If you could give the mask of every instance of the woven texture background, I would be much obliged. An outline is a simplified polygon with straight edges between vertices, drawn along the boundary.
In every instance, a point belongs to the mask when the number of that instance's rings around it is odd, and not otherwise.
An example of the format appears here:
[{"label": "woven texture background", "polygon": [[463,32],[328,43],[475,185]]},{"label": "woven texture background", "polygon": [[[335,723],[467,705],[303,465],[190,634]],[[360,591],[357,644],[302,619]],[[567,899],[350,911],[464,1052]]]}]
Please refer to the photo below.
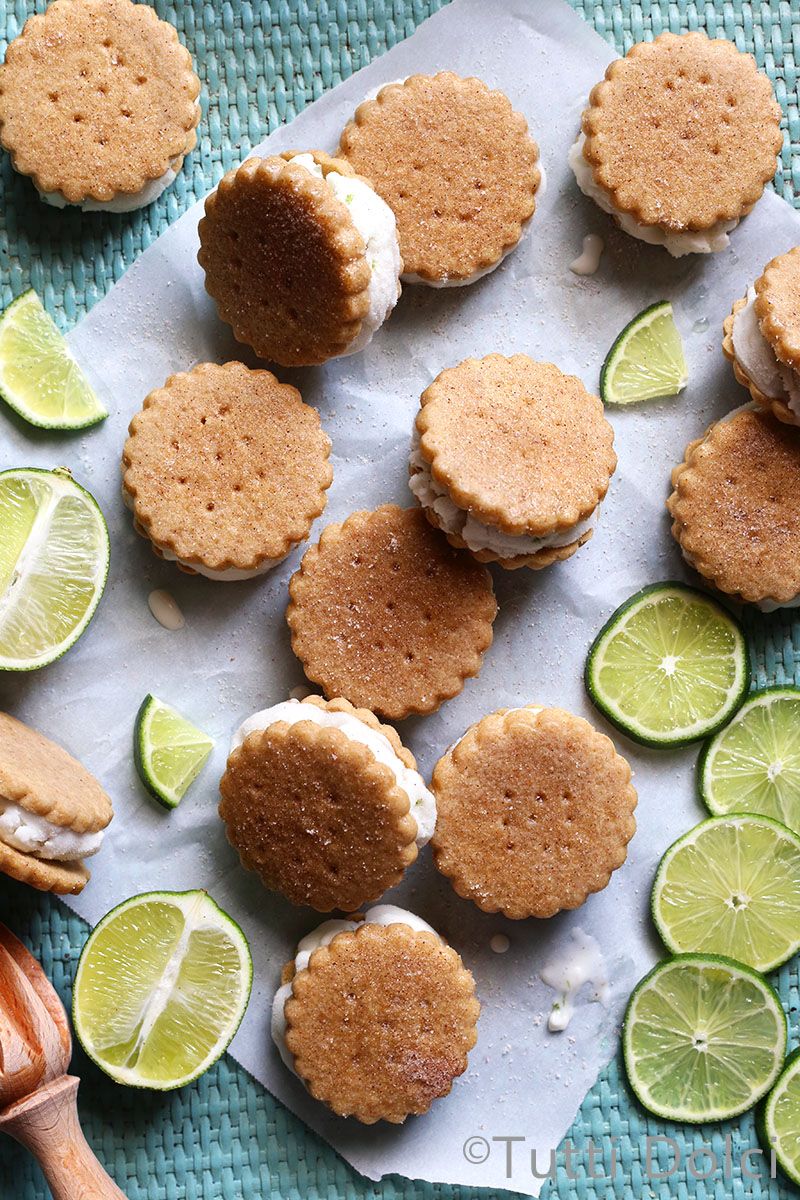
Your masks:
[{"label": "woven texture background", "polygon": [[[447,0],[190,0],[174,5],[157,0],[157,13],[176,25],[194,58],[203,84],[200,141],[173,188],[152,208],[128,216],[60,214],[38,202],[30,185],[13,174],[5,155],[0,166],[0,304],[5,305],[24,288],[34,285],[64,330],[72,326],[174,218],[203,194],[260,139],[332,86],[405,37]],[[415,1184],[395,1178],[373,1186],[362,1179],[227,1057],[195,1085],[169,1097],[127,1091],[113,1085],[77,1051],[73,1069],[83,1077],[81,1113],[87,1137],[131,1200],[249,1200],[256,1197],[308,1200],[343,1198],[489,1200],[490,1194],[473,1189]],[[676,1197],[786,1200],[797,1193],[780,1180],[743,1180],[737,1165],[742,1149],[757,1145],[752,1116],[719,1128],[675,1127],[650,1118],[634,1103],[617,1061],[606,1070],[584,1102],[570,1134],[577,1178],[568,1178],[563,1148],[559,1153],[556,1180],[543,1189],[544,1200]],[[800,118],[796,93],[800,52],[800,1],[688,3],[684,0],[644,0],[640,3],[570,0],[574,8],[620,51],[667,28],[679,32],[700,27],[751,52],[773,81],[784,112],[784,147],[775,186],[788,200],[800,193]],[[66,1001],[87,927],[59,903],[0,879],[0,915],[29,942]],[[713,1144],[722,1162],[724,1135],[732,1135],[733,1172],[700,1182],[685,1168],[661,1183],[644,1178],[646,1136],[667,1135],[681,1144],[684,1162],[696,1146]],[[779,615],[749,621],[758,683],[800,681],[800,626]],[[0,1200],[40,1200],[49,1195],[37,1167],[6,1139],[0,1146]],[[0,51],[19,32],[28,14],[45,8],[44,0],[0,0]],[[774,978],[790,1018],[792,1046],[800,1041],[800,990],[796,960]],[[581,1150],[589,1138],[604,1149],[607,1171],[613,1145],[619,1166],[613,1179],[591,1180]],[[697,1159],[697,1175],[709,1165]]]}]

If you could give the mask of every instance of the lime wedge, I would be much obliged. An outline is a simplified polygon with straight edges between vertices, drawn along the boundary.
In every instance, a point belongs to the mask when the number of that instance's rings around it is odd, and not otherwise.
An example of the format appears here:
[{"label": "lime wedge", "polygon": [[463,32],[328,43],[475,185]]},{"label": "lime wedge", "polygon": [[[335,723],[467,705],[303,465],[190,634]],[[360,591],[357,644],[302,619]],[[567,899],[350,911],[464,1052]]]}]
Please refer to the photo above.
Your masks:
[{"label": "lime wedge", "polygon": [[134,735],[134,754],[137,770],[144,785],[151,795],[167,808],[175,808],[191,784],[200,772],[215,743],[172,708],[151,695],[147,695],[137,714]]},{"label": "lime wedge", "polygon": [[720,1121],[747,1111],[769,1090],[781,1070],[787,1042],[787,1023],[778,996],[766,980],[746,966],[722,957],[686,954],[661,962],[638,984],[630,998],[623,1025],[623,1050],[628,1079],[638,1099],[650,1112],[667,1119],[691,1123]]},{"label": "lime wedge", "polygon": [[48,429],[75,430],[95,425],[108,415],[96,396],[81,369],[68,350],[66,342],[32,288],[16,299],[0,316],[0,396],[22,417],[31,424]]},{"label": "lime wedge", "polygon": [[777,820],[800,834],[800,687],[772,687],[753,693],[746,701],[729,725],[716,735],[703,750],[698,765],[698,785],[702,799],[712,814],[725,814],[733,811],[761,814]]},{"label": "lime wedge", "polygon": [[758,816],[741,815],[713,818],[699,824],[672,845],[661,860],[652,892],[652,917],[667,948],[674,953],[690,951],[725,955],[762,972],[774,970],[800,949],[800,838],[777,822]]},{"label": "lime wedge", "polygon": [[637,315],[619,334],[605,360],[600,376],[600,395],[605,404],[625,405],[641,401],[676,395],[685,387],[688,380],[688,372],[680,336],[674,321],[670,302],[663,301],[652,305]]},{"label": "lime wedge", "polygon": [[26,671],[41,668],[64,654],[84,632],[103,593],[109,565],[109,539],[105,521],[97,502],[63,470],[47,471],[30,467],[0,472],[0,670]]},{"label": "lime wedge", "polygon": [[183,1086],[207,1070],[226,1050],[246,1010],[252,983],[252,962],[248,944],[239,926],[202,890],[180,893],[154,892],[130,898],[106,915],[92,932],[79,960],[73,995],[73,1021],[78,1038],[89,1057],[118,1083],[167,1091]]},{"label": "lime wedge", "polygon": [[681,746],[708,736],[729,720],[744,698],[750,679],[749,657],[743,630],[729,613],[708,596],[681,584],[668,582],[649,586],[629,598],[611,617],[590,647],[585,670],[585,683],[592,702],[616,726],[637,742],[656,747]]},{"label": "lime wedge", "polygon": [[778,1080],[766,1101],[759,1122],[761,1139],[767,1152],[774,1150],[777,1161],[782,1170],[791,1181],[800,1186],[800,1048],[790,1055]]}]

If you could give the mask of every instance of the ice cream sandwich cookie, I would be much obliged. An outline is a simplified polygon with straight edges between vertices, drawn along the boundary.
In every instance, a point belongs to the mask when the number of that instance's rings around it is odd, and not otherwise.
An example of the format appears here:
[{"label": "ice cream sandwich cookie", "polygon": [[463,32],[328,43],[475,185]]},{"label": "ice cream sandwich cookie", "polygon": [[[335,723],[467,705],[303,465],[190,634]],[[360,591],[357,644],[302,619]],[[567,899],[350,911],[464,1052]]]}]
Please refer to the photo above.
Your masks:
[{"label": "ice cream sandwich cookie", "polygon": [[444,72],[432,76],[414,75],[383,87],[373,99],[364,100],[343,132],[339,151],[356,170],[365,174],[396,215],[406,282],[442,287],[467,285],[493,270],[518,243],[532,215],[543,176],[537,145],[529,135],[526,121],[502,92],[490,90],[481,80]]},{"label": "ice cream sandwich cookie", "polygon": [[307,537],[314,519],[323,511],[332,476],[329,439],[323,431],[316,410],[305,404],[296,388],[279,382],[272,373],[233,362],[222,365],[202,364],[191,371],[171,376],[163,387],[149,394],[131,424],[123,455],[123,498],[133,512],[136,529],[149,540],[156,554],[177,564],[183,571],[219,580],[247,579],[269,570]]},{"label": "ice cream sandwich cookie", "polygon": [[386,904],[350,919],[328,921],[301,940],[294,961],[286,964],[272,1010],[272,1036],[285,1063],[301,1080],[312,1095],[341,1116],[351,1116],[368,1125],[380,1120],[401,1124],[408,1116],[426,1113],[434,1100],[450,1093],[453,1081],[466,1070],[468,1054],[476,1042],[479,1006],[472,975],[452,948],[425,922],[410,912]]},{"label": "ice cream sandwich cookie", "polygon": [[541,568],[569,557],[592,536],[599,506],[616,466],[612,428],[605,418],[602,401],[588,393],[579,379],[565,375],[552,364],[535,362],[523,354],[507,358],[494,354],[481,359],[469,359],[441,373],[422,395],[410,461],[410,486],[430,522],[442,530],[453,546],[467,549],[481,562],[498,562],[506,568]]},{"label": "ice cream sandwich cookie", "polygon": [[263,359],[288,366],[321,364],[329,359],[362,351],[389,315],[399,298],[402,266],[393,212],[368,183],[346,162],[318,151],[290,152],[264,159],[252,158],[227,174],[206,201],[205,214],[199,225],[201,247],[198,257],[204,270],[206,287],[222,320],[229,324],[238,340],[250,346]]},{"label": "ice cream sandwich cookie", "polygon": [[626,848],[636,829],[634,811],[637,801],[628,763],[618,754],[609,738],[596,731],[588,722],[561,709],[532,706],[500,710],[480,720],[436,763],[432,783],[439,813],[433,844],[435,862],[457,893],[487,912],[500,912],[510,918],[549,917],[562,910],[578,908],[590,894],[602,890],[626,859]]},{"label": "ice cream sandwich cookie", "polygon": [[800,605],[800,433],[751,404],[714,423],[704,436],[689,445],[683,462],[672,473],[673,492],[667,504],[673,520],[672,531],[687,562],[715,587],[735,599],[756,605],[764,611]]},{"label": "ice cream sandwich cookie", "polygon": [[80,894],[91,876],[83,861],[100,851],[105,831],[113,816],[111,801],[94,777],[60,746],[8,714],[0,712],[0,872],[42,891],[69,894]]},{"label": "ice cream sandwich cookie", "polygon": [[384,505],[376,510],[353,513],[343,524],[328,525],[318,544],[309,548],[289,585],[291,601],[286,613],[294,649],[309,679],[320,685],[328,698],[341,696],[392,721],[416,713],[429,713],[462,690],[465,680],[479,672],[484,652],[491,644],[496,605],[491,578],[486,568],[452,547],[427,521],[420,510]]},{"label": "ice cream sandwich cookie", "polygon": [[774,258],[744,298],[737,300],[723,325],[723,351],[732,364],[736,379],[750,391],[754,401],[780,420],[789,424],[800,425],[800,246],[787,253]]},{"label": "ice cream sandwich cookie", "polygon": [[582,132],[570,152],[570,164],[582,191],[613,217],[625,232],[643,241],[665,247],[672,256],[721,251],[728,243],[728,234],[757,202],[776,169],[776,156],[781,146],[780,113],[769,79],[757,70],[754,59],[726,40],[712,40],[699,31],[680,35],[664,32],[651,42],[635,44],[625,57],[609,64],[604,80],[594,87],[582,119]]},{"label": "ice cream sandwich cookie", "polygon": [[54,206],[76,205],[87,211],[127,212],[153,202],[173,181],[196,141],[195,130],[200,118],[199,83],[189,55],[171,24],[159,19],[151,7],[128,0],[55,0],[44,13],[29,17],[20,36],[11,43],[0,71],[0,140],[18,172],[30,176],[42,199]]},{"label": "ice cream sandwich cookie", "polygon": [[221,784],[220,814],[226,825],[228,836],[246,868],[256,871],[266,887],[282,892],[294,904],[307,904],[323,913],[336,909],[348,912],[378,898],[397,883],[434,831],[436,816],[435,800],[416,769],[416,762],[392,728],[381,724],[372,714],[341,699],[330,701],[311,696],[302,701],[289,700],[257,713],[242,724],[234,736],[231,753]]}]

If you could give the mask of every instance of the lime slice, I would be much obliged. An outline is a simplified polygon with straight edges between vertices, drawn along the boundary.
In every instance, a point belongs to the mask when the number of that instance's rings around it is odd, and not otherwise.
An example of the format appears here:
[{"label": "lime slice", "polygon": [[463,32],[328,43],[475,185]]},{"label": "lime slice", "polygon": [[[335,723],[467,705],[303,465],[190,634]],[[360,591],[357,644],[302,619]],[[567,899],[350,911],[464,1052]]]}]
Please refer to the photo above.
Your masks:
[{"label": "lime slice", "polygon": [[800,1186],[800,1048],[790,1055],[778,1080],[766,1101],[759,1122],[759,1131],[766,1151],[774,1150],[776,1159],[782,1170],[791,1181]]},{"label": "lime slice", "polygon": [[70,353],[64,339],[32,288],[16,299],[0,317],[0,395],[24,420],[39,427],[62,430],[75,430],[95,425],[108,415],[96,396],[81,369]]},{"label": "lime slice", "polygon": [[666,948],[675,953],[690,951],[725,955],[762,972],[774,970],[800,949],[800,838],[777,822],[758,816],[738,815],[705,820],[674,843],[661,859],[652,894],[652,915]]},{"label": "lime slice", "polygon": [[140,778],[151,795],[167,808],[175,808],[191,784],[200,772],[215,743],[172,708],[151,695],[147,695],[137,714],[134,735],[134,758]]},{"label": "lime slice", "polygon": [[744,633],[732,616],[710,597],[680,583],[655,584],[635,594],[612,615],[591,646],[585,670],[585,685],[594,704],[609,720],[630,737],[643,744],[659,747],[685,745],[717,731],[740,705],[748,688],[750,673],[749,658]]},{"label": "lime slice", "polygon": [[671,1120],[694,1123],[720,1121],[747,1111],[768,1091],[781,1070],[787,1042],[787,1022],[775,990],[758,974],[742,964],[721,957],[687,954],[660,963],[637,985],[629,1001],[623,1027],[623,1051],[629,1082],[639,1100],[650,1112]]},{"label": "lime slice", "polygon": [[605,360],[600,376],[600,395],[605,404],[625,405],[641,401],[677,395],[685,387],[688,380],[688,372],[680,336],[674,321],[670,302],[663,301],[652,305],[637,315],[619,334]]},{"label": "lime slice", "polygon": [[703,750],[698,765],[698,784],[702,799],[712,814],[725,814],[733,811],[763,814],[779,821],[800,834],[800,687],[772,687],[753,693],[746,701],[729,725],[716,735]]},{"label": "lime slice", "polygon": [[99,506],[90,494],[73,481],[67,470],[46,471],[30,467],[0,472],[0,670],[26,671],[41,668],[64,654],[84,632],[103,593],[109,565],[109,541],[107,528]]},{"label": "lime slice", "polygon": [[89,1057],[118,1083],[167,1091],[183,1086],[207,1070],[225,1052],[246,1010],[252,983],[252,962],[248,944],[239,926],[202,890],[181,893],[154,892],[130,898],[106,915],[92,932],[79,960],[73,995],[73,1021],[78,1038]]}]

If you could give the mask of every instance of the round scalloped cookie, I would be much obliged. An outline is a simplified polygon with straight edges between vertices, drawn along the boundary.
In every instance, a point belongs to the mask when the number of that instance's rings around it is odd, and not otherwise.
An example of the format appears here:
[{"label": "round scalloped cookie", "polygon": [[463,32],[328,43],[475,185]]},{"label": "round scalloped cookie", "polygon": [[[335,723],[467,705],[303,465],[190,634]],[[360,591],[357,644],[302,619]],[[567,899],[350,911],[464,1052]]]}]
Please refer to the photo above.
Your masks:
[{"label": "round scalloped cookie", "polygon": [[508,97],[475,78],[464,78],[447,71],[431,76],[418,74],[381,88],[376,97],[362,102],[341,136],[339,152],[370,180],[397,217],[405,281],[440,286],[466,285],[495,268],[519,241],[534,211],[542,176],[537,145],[530,136],[525,118],[513,109]]},{"label": "round scalloped cookie", "polygon": [[705,230],[723,221],[736,220],[749,212],[776,171],[776,156],[781,146],[780,113],[769,79],[758,71],[754,60],[726,40],[712,40],[699,31],[680,35],[664,32],[651,42],[636,43],[625,57],[609,64],[605,79],[593,88],[581,123],[586,139],[583,155],[592,168],[595,181],[607,194],[616,210],[629,214],[641,225],[659,228],[668,233]]}]

